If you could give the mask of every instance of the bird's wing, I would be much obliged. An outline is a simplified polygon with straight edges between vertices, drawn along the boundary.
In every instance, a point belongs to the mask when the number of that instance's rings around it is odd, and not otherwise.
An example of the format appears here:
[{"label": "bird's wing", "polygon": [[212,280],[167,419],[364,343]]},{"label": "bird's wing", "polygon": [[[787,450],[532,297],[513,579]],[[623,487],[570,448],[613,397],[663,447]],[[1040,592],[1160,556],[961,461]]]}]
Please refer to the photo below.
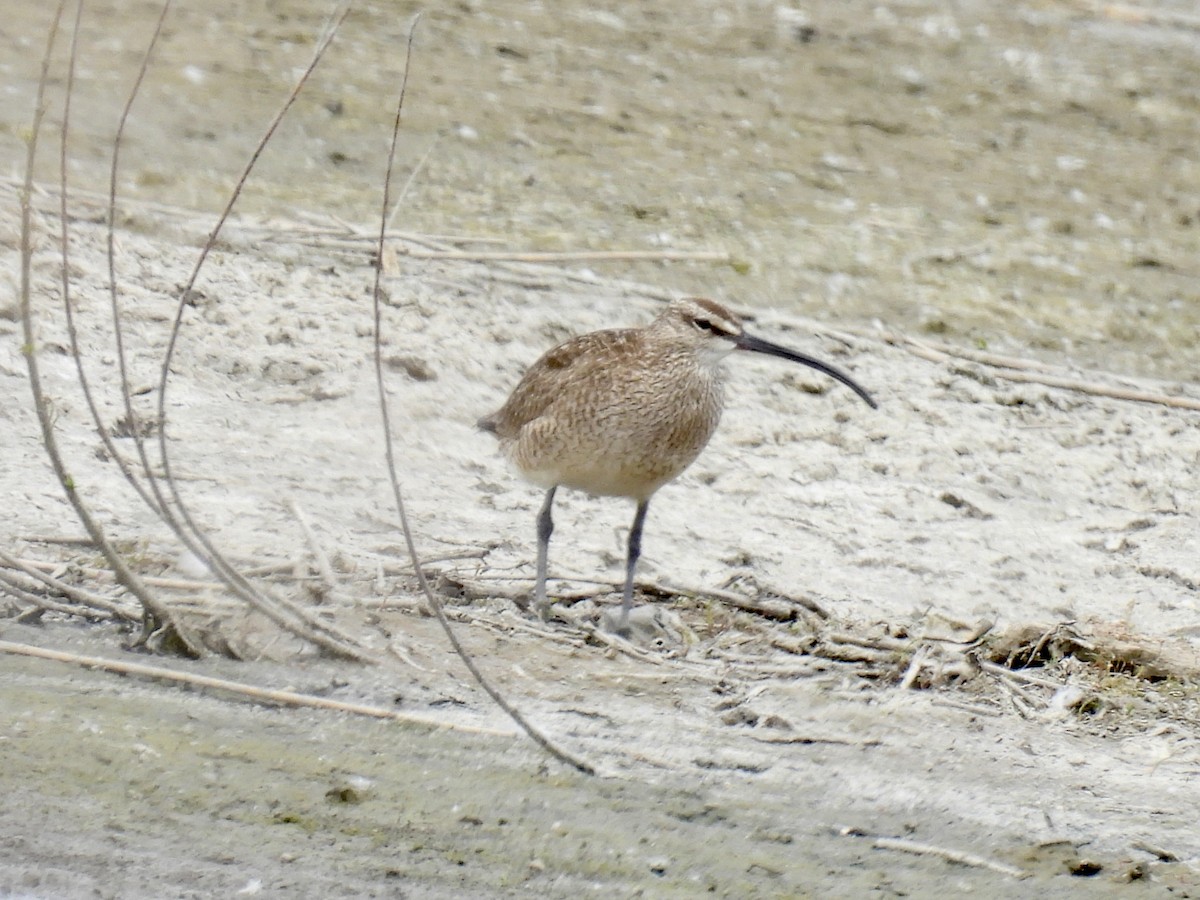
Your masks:
[{"label": "bird's wing", "polygon": [[616,329],[588,333],[568,340],[545,353],[525,374],[501,409],[481,421],[480,425],[503,439],[515,437],[522,428],[545,414],[564,396],[576,396],[589,390],[588,382],[593,382],[595,390],[606,391],[613,377],[613,364],[615,359],[637,350],[632,346],[640,337],[637,329]]}]

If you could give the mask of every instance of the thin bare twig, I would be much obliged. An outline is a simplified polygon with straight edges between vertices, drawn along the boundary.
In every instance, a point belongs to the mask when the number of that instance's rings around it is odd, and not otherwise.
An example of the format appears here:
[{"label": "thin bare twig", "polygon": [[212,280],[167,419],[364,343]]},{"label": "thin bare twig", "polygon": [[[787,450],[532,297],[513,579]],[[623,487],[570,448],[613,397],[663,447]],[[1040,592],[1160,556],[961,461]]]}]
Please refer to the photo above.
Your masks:
[{"label": "thin bare twig", "polygon": [[[30,589],[32,586],[20,580],[6,571],[0,569],[0,593],[5,593],[20,601],[31,605],[41,611],[51,611],[90,618],[111,618],[113,614],[88,606],[73,606],[52,600]],[[133,616],[135,622],[139,617]]]},{"label": "thin bare twig", "polygon": [[923,645],[918,647],[911,657],[909,664],[901,680],[899,685],[902,690],[906,690],[911,689],[919,676],[930,653],[929,646]]},{"label": "thin bare twig", "polygon": [[[171,5],[171,0],[164,0],[153,32],[141,59],[140,66],[121,113],[113,142],[107,213],[106,242],[107,279],[121,395],[132,436],[139,450],[144,472],[152,479],[152,475],[144,449],[144,440],[133,406],[116,274],[115,258],[116,189],[124,130],[134,103],[139,93]],[[121,473],[146,505],[178,533],[180,529],[165,507],[134,474],[124,455],[116,448],[109,431],[93,407],[93,421],[108,454],[117,464]],[[86,382],[81,364],[79,364],[80,378],[86,389]]]},{"label": "thin bare twig", "polygon": [[[141,577],[146,584],[157,587],[195,591],[216,590],[222,585],[218,582],[200,581],[191,579],[171,578],[147,575]],[[116,580],[112,570],[70,564],[73,570],[89,578],[99,580]],[[15,561],[20,565],[43,571],[54,571],[60,564],[34,560],[19,560]]]},{"label": "thin bare twig", "polygon": [[34,535],[20,535],[16,538],[22,542],[70,546],[95,547],[94,542],[90,537],[82,536],[56,535]]},{"label": "thin bare twig", "polygon": [[982,670],[1006,679],[1056,690],[1062,687],[1061,683],[1029,674],[1023,670],[1011,669],[1005,666],[985,660],[980,660],[979,664]]},{"label": "thin bare twig", "polygon": [[986,869],[1018,879],[1028,878],[1029,873],[1016,867],[971,853],[907,840],[884,837],[876,837],[871,845],[876,848],[896,851],[919,855],[935,856],[957,864]]},{"label": "thin bare twig", "polygon": [[973,704],[959,701],[943,697],[935,697],[932,701],[933,705],[938,706],[961,710],[973,715],[979,715],[991,717],[996,717],[1002,714],[1000,710],[979,704]]},{"label": "thin bare twig", "polygon": [[386,227],[390,229],[408,194],[418,175],[424,167],[440,141],[440,134],[434,137],[423,156],[413,168],[393,205],[392,212],[388,217]]},{"label": "thin bare twig", "polygon": [[330,561],[311,526],[305,513],[296,500],[293,498],[288,501],[288,506],[303,532],[315,559],[317,569],[326,587],[332,591],[338,589],[338,581]]},{"label": "thin bare twig", "polygon": [[890,653],[905,652],[911,648],[911,643],[904,640],[882,636],[860,636],[844,632],[831,632],[823,637],[828,642],[877,650]]},{"label": "thin bare twig", "polygon": [[825,744],[866,747],[873,747],[882,746],[883,740],[870,738],[866,739],[858,739],[849,737],[800,735],[788,733],[782,734],[767,734],[753,733],[749,736],[754,740],[763,743],[781,745],[797,744],[802,745]]},{"label": "thin bare twig", "polygon": [[1161,861],[1166,862],[1173,862],[1178,861],[1180,857],[1173,852],[1162,848],[1147,841],[1138,839],[1132,842],[1131,846],[1134,848],[1150,854],[1156,857]]},{"label": "thin bare twig", "polygon": [[459,724],[432,717],[281,690],[267,689],[229,680],[136,663],[72,654],[14,642],[0,641],[0,652],[61,662],[97,670],[169,681],[245,697],[255,701],[275,703],[289,706],[326,709],[432,728],[501,737],[516,737],[514,732],[484,727]]},{"label": "thin bare twig", "polygon": [[787,622],[796,619],[799,612],[798,607],[811,611],[822,618],[827,618],[828,614],[814,603],[788,597],[772,598],[752,598],[733,591],[706,587],[685,586],[667,582],[644,582],[637,586],[643,589],[648,589],[660,592],[665,595],[686,596],[714,599],[740,610],[751,613],[770,619]]},{"label": "thin bare twig", "polygon": [[[70,119],[70,104],[73,94],[78,28],[82,7],[82,2],[77,6],[76,25],[71,47],[61,136],[59,210],[62,250],[62,296],[74,360],[88,407],[98,432],[111,457],[117,461],[124,476],[150,508],[171,526],[197,556],[203,556],[195,542],[186,540],[187,535],[170,514],[169,508],[157,490],[139,431],[133,430],[153,495],[137,479],[114,444],[95,403],[79,349],[70,294],[69,235],[67,156]],[[109,286],[112,299],[114,328],[121,365],[121,389],[129,422],[136,422],[133,412],[123,342],[123,332],[117,300],[113,231],[115,219],[115,193],[121,137],[128,114],[141,85],[170,4],[168,0],[162,7],[154,34],[142,58],[142,65],[121,117],[114,144],[112,176],[110,180],[108,215],[108,246]],[[201,653],[201,647],[195,639],[180,633],[178,622],[170,620],[169,611],[143,587],[136,589],[106,549],[105,553],[118,577],[142,603],[150,621],[142,637],[143,642],[151,633],[166,629],[179,633],[186,650],[193,655]],[[72,492],[74,487],[60,477]]]},{"label": "thin bare twig", "polygon": [[728,253],[711,251],[631,250],[605,251],[572,251],[550,252],[514,251],[421,250],[409,248],[401,250],[400,255],[421,259],[456,260],[483,262],[502,261],[536,263],[623,261],[692,261],[727,263],[732,259]]},{"label": "thin bare twig", "polygon": [[577,627],[594,641],[605,645],[614,651],[622,653],[640,661],[659,666],[664,665],[664,660],[659,656],[649,653],[630,641],[587,622],[580,622]]},{"label": "thin bare twig", "polygon": [[381,282],[388,221],[391,213],[391,182],[416,29],[421,16],[418,12],[410,26],[404,65],[396,108],[388,160],[385,172],[377,248],[379,263],[376,267],[373,289],[374,342],[374,364],[383,433],[386,465],[405,540],[419,587],[454,650],[477,683],[508,716],[536,743],[552,756],[586,774],[596,774],[596,768],[592,764],[558,747],[527,721],[484,675],[462,645],[426,577],[410,526],[397,472],[389,406],[384,379],[382,332],[383,295]]},{"label": "thin bare twig", "polygon": [[915,355],[933,362],[946,363],[955,358],[963,358],[988,366],[993,376],[1014,382],[1031,383],[1112,399],[1153,404],[1182,409],[1200,411],[1200,399],[1168,395],[1146,390],[1109,385],[1064,375],[1054,374],[1027,361],[992,355],[917,339],[906,335],[885,333],[882,338],[890,344],[904,347]]},{"label": "thin bare twig", "polygon": [[[183,312],[200,272],[261,153],[327,49],[349,11],[349,2],[343,2],[318,44],[309,63],[260,140],[196,260],[190,278],[180,292],[159,378],[157,412],[162,480],[166,482],[174,508],[163,493],[152,466],[144,439],[136,427],[132,431],[138,453],[153,499],[140,490],[140,495],[196,557],[203,561],[232,592],[281,627],[335,655],[362,660],[373,659],[355,639],[284,600],[271,596],[248,581],[216,548],[203,529],[198,526],[184,502],[171,469],[167,441],[166,394],[173,355],[181,330]],[[142,69],[130,93],[114,143],[113,161],[109,195],[108,238],[109,283],[121,376],[122,394],[130,421],[134,422],[117,296],[113,237],[119,152],[125,121],[137,95],[159,30],[143,57]]]},{"label": "thin bare twig", "polygon": [[[56,476],[83,527],[104,556],[118,579],[142,604],[147,613],[147,632],[172,631],[188,654],[199,656],[203,645],[173,619],[170,612],[127,565],[93,516],[77,489],[77,485],[67,469],[58,446],[48,401],[42,388],[32,310],[32,211],[33,175],[39,135],[46,109],[45,91],[48,83],[51,57],[66,1],[60,0],[49,34],[36,94],[34,118],[27,146],[25,177],[20,198],[21,220],[21,250],[20,302],[24,344],[23,349],[29,373],[30,386],[46,452]],[[69,125],[64,117],[64,134]],[[63,259],[64,279],[67,266]]]},{"label": "thin bare twig", "polygon": [[0,562],[9,567],[20,571],[29,577],[40,582],[50,588],[84,606],[91,607],[130,621],[137,621],[139,617],[112,600],[68,584],[41,571],[37,568],[21,561],[0,549]]}]

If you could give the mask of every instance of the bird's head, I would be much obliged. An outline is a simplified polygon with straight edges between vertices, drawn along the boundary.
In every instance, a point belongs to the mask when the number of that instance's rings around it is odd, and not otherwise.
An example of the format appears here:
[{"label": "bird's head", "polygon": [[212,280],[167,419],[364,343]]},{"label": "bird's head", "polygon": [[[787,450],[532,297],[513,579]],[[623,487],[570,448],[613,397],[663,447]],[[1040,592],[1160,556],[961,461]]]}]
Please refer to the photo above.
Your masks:
[{"label": "bird's head", "polygon": [[740,350],[774,356],[796,362],[817,370],[848,386],[872,408],[877,408],[877,404],[870,394],[845,373],[833,366],[811,357],[746,333],[739,317],[717,302],[703,298],[683,298],[671,302],[650,327],[669,335],[672,340],[681,342],[692,350],[703,363],[714,366],[732,351]]}]

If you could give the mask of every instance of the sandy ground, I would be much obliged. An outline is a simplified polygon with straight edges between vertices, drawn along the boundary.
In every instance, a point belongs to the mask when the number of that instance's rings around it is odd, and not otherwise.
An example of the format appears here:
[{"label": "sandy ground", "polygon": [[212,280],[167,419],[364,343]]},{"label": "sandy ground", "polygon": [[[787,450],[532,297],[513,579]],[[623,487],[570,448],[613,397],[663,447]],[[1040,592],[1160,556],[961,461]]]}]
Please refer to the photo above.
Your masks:
[{"label": "sandy ground", "polygon": [[[691,265],[604,273],[398,256],[388,264],[384,349],[400,472],[417,535],[465,642],[508,696],[557,742],[597,764],[603,778],[576,775],[519,738],[386,724],[344,714],[274,707],[5,654],[0,894],[40,897],[283,896],[689,896],[1200,895],[1200,833],[1195,824],[1200,618],[1196,411],[1047,385],[1057,377],[1096,389],[1196,397],[1166,337],[1113,327],[1113,368],[1140,372],[1121,376],[1079,367],[1080,330],[1046,341],[1054,317],[1007,330],[995,295],[989,341],[959,322],[954,293],[1007,278],[1040,234],[1062,295],[1093,296],[1093,284],[1055,267],[1075,240],[1076,264],[1108,259],[1124,237],[1037,228],[1014,214],[961,271],[930,231],[860,206],[849,231],[830,225],[811,254],[849,297],[874,290],[907,259],[948,269],[937,303],[954,316],[888,316],[889,326],[923,335],[920,346],[887,336],[859,306],[839,320],[817,302],[798,314],[720,291],[736,275]],[[163,596],[244,658],[150,659],[123,650],[128,631],[56,617],[0,625],[0,639],[119,658],[434,716],[448,724],[512,732],[511,724],[470,681],[431,620],[418,614],[389,498],[371,365],[370,249],[314,205],[285,221],[237,220],[207,264],[187,309],[167,398],[171,462],[195,518],[240,565],[284,564],[273,589],[324,614],[392,661],[376,668],[329,661],[275,632],[207,581],[124,485],[89,424],[54,303],[59,263],[52,199],[39,200],[35,270],[42,370],[76,485],[144,572],[197,582]],[[729,411],[708,452],[652,504],[642,574],[666,628],[635,652],[620,652],[563,623],[549,630],[517,614],[511,596],[529,590],[537,491],[516,481],[473,421],[499,404],[527,364],[569,333],[648,321],[667,294],[704,282],[749,315],[754,332],[825,358],[848,370],[880,399],[877,413],[816,374],[767,359],[730,359]],[[95,554],[32,538],[79,533],[41,453],[14,315],[0,316],[0,546],[24,558],[94,565]],[[130,204],[120,230],[118,262],[139,410],[150,413],[168,325],[208,219]],[[625,502],[562,496],[550,567],[582,621],[612,601],[631,509]],[[103,232],[90,205],[76,216],[71,270],[81,344],[109,426],[121,416],[105,302]],[[1190,246],[1149,215],[1120,222],[1159,262],[1119,266],[1157,306],[1189,302],[1177,262]],[[924,130],[926,156],[907,132],[891,160],[907,193],[891,213],[924,199],[947,218],[943,132]],[[446,146],[456,177],[431,164],[410,203],[425,210],[478,164],[484,195],[508,158]],[[962,33],[1000,53],[1039,16],[1080,38],[1117,27],[1050,7]],[[1171,110],[1195,102],[1182,79],[1158,95],[1156,129],[1112,143],[1176,147]],[[815,230],[777,217],[753,243],[755,268],[788,267],[779,242],[807,240]],[[1085,191],[1116,208],[1135,203],[1141,181],[1056,161],[1093,179]],[[303,510],[337,569],[337,589],[321,591],[295,507]],[[975,666],[1039,644],[1035,684]],[[733,609],[720,592],[796,610],[798,598],[827,612],[779,620]],[[879,72],[898,72],[912,44],[865,32]],[[1029,142],[1052,163],[1079,123],[1038,120],[1050,135]],[[4,269],[16,272],[15,189],[5,186]],[[531,218],[491,218],[486,203],[476,211],[489,232],[528,235]],[[1155,38],[1186,56],[1186,30],[1134,31],[1136,53]],[[420,225],[463,231],[463,215],[447,202]],[[1041,360],[1016,370],[979,355],[982,346]],[[827,250],[848,240],[860,247],[855,274]],[[910,852],[918,844],[978,857],[959,862]],[[983,622],[994,626],[973,654],[957,643]],[[803,24],[774,11],[772,41]],[[953,129],[983,128],[963,100]],[[952,87],[953,53],[930,83]],[[848,34],[835,11],[816,34]],[[567,196],[590,196],[584,179],[561,182]],[[749,41],[756,20],[750,12],[731,34]],[[947,27],[932,11],[904,27]],[[1178,162],[1180,203],[1196,196]],[[1035,95],[1054,79],[1026,72]],[[930,340],[948,340],[951,356],[930,353]]]}]

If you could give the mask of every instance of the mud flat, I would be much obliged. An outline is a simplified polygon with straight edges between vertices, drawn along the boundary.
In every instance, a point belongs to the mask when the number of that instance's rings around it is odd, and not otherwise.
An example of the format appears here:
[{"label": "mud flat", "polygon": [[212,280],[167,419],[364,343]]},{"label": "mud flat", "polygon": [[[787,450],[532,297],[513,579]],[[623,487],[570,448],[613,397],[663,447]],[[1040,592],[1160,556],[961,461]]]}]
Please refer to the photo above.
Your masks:
[{"label": "mud flat", "polygon": [[[1194,259],[1194,45],[1185,14],[1119,21],[1067,3],[1004,10],[968,3],[954,8],[816,4],[805,12],[759,7],[681,28],[633,9],[601,15],[568,5],[559,25],[518,5],[501,15],[465,4],[430,22],[425,94],[413,86],[413,163],[441,133],[406,202],[410,237],[387,262],[384,352],[408,509],[459,632],[488,675],[554,740],[597,765],[601,777],[582,776],[541,755],[475,687],[419,605],[389,500],[372,373],[369,223],[377,192],[380,106],[361,85],[405,23],[346,31],[359,65],[324,82],[264,163],[259,195],[229,227],[191,296],[173,369],[167,425],[174,469],[195,516],[226,554],[389,658],[380,667],[335,662],[278,633],[181,558],[168,532],[131,496],[88,421],[57,309],[56,198],[39,195],[34,269],[42,367],[74,478],[111,533],[217,651],[195,662],[132,652],[121,617],[31,616],[26,601],[0,594],[0,639],[437,718],[442,729],[285,705],[9,653],[0,655],[0,895],[44,897],[281,896],[995,896],[1198,896],[1194,787],[1200,763],[1197,461]],[[873,413],[848,392],[769,360],[731,359],[727,417],[705,456],[656,499],[647,528],[641,601],[662,609],[663,632],[636,648],[614,648],[581,626],[542,627],[516,614],[512,598],[530,586],[537,491],[518,483],[474,426],[547,346],[573,332],[645,321],[677,291],[709,292],[754,317],[755,332],[837,362],[881,400]],[[320,23],[282,6],[238,45],[221,10],[168,36],[193,43],[194,60],[167,54],[129,157],[133,180],[117,239],[135,388],[155,385],[167,326],[211,217],[205,213]],[[130,608],[99,572],[94,551],[53,540],[79,533],[44,460],[11,304],[0,329],[0,548]],[[552,554],[554,587],[586,625],[619,583],[627,504],[563,496]],[[121,418],[108,320],[101,207],[80,186],[73,224],[72,271],[80,340],[109,425]],[[496,249],[729,249],[735,264],[620,262],[552,267],[471,257]],[[101,178],[106,110],[81,104],[76,172]],[[16,187],[4,184],[3,268],[17,272]],[[88,24],[127,64],[136,45],[111,30],[114,5]],[[13,171],[28,105],[3,107]],[[324,585],[296,509],[304,510],[337,583]],[[35,66],[12,63],[17,100]],[[11,42],[27,62],[41,39]]]}]

